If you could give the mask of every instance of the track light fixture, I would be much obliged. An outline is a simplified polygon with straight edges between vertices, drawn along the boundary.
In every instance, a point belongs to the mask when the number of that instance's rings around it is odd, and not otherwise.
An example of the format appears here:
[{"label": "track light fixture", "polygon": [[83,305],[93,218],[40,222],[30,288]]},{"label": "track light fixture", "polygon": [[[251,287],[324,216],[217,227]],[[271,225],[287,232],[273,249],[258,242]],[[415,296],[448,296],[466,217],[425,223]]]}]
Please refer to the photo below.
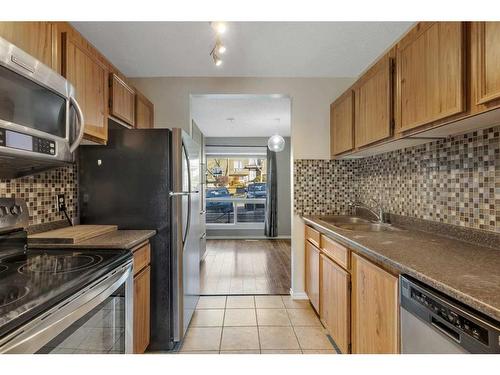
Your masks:
[{"label": "track light fixture", "polygon": [[224,54],[227,49],[220,39],[220,35],[225,33],[227,27],[224,22],[210,22],[210,25],[217,34],[215,44],[210,53],[215,65],[218,66],[222,65],[222,60],[220,56]]}]

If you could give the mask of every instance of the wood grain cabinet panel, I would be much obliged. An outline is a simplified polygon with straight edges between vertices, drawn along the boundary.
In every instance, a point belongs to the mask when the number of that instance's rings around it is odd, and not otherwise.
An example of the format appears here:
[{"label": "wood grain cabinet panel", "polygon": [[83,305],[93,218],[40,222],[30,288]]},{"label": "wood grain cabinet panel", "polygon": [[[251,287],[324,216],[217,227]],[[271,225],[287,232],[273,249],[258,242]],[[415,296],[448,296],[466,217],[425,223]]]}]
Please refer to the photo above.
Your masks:
[{"label": "wood grain cabinet panel", "polygon": [[355,147],[362,147],[374,142],[382,140],[389,137],[392,132],[392,124],[393,116],[392,103],[393,99],[392,92],[392,59],[387,55],[358,80],[355,90]]},{"label": "wood grain cabinet panel", "polygon": [[321,251],[345,269],[349,269],[349,256],[350,250],[344,246],[322,234],[321,235]]},{"label": "wood grain cabinet panel", "polygon": [[315,310],[319,313],[319,307],[320,303],[319,299],[320,289],[319,285],[320,261],[320,250],[313,245],[308,241],[306,241],[305,246],[305,265],[306,269],[305,276],[305,286],[306,292],[311,303]]},{"label": "wood grain cabinet panel", "polygon": [[320,318],[342,353],[349,353],[350,335],[350,274],[322,253],[320,266],[321,272],[320,285]]},{"label": "wood grain cabinet panel", "polygon": [[145,96],[140,93],[136,91],[135,100],[135,127],[138,129],[143,129],[154,128],[154,106],[152,102],[148,100]]},{"label": "wood grain cabinet panel", "polygon": [[500,98],[500,22],[475,22],[472,29],[473,47],[473,52],[476,62],[475,76],[472,77],[476,84],[476,104],[483,104]]},{"label": "wood grain cabinet panel", "polygon": [[115,74],[111,72],[110,77],[110,114],[122,121],[132,126],[135,124],[135,90],[119,77]]},{"label": "wood grain cabinet panel", "polygon": [[136,354],[144,353],[148,346],[150,341],[150,275],[151,267],[149,266],[145,268],[138,274],[134,278],[134,310],[133,347]]},{"label": "wood grain cabinet panel", "polygon": [[369,261],[353,253],[351,263],[352,289],[351,293],[352,323],[351,339],[352,343],[352,352],[358,354],[386,354],[399,353],[399,332],[398,309],[398,279]]},{"label": "wood grain cabinet panel", "polygon": [[138,247],[132,250],[133,252],[133,261],[134,275],[138,273],[144,268],[150,264],[150,258],[151,246],[149,242],[147,244],[138,246]]},{"label": "wood grain cabinet panel", "polygon": [[354,93],[350,90],[349,90],[333,103],[331,104],[330,111],[330,120],[331,152],[332,156],[338,155],[345,152],[353,149],[354,145]]},{"label": "wood grain cabinet panel", "polygon": [[55,44],[53,34],[53,25],[49,22],[0,22],[0,37],[1,37],[7,40],[53,69],[58,70],[56,64],[55,54],[53,51]]},{"label": "wood grain cabinet panel", "polygon": [[105,144],[107,140],[108,133],[107,129],[108,125],[107,117],[108,79],[108,71],[106,66],[98,59],[93,51],[88,50],[86,46],[80,43],[79,39],[75,38],[69,33],[62,33],[62,48],[63,52],[62,71],[63,75],[73,84],[76,90],[76,96],[84,115],[84,130],[85,138],[95,142]]},{"label": "wood grain cabinet panel", "polygon": [[421,22],[396,45],[397,57],[397,94],[396,98],[398,130],[403,131],[415,128],[465,111],[464,87],[465,81],[464,58],[465,54],[464,37],[464,25],[460,22]]}]

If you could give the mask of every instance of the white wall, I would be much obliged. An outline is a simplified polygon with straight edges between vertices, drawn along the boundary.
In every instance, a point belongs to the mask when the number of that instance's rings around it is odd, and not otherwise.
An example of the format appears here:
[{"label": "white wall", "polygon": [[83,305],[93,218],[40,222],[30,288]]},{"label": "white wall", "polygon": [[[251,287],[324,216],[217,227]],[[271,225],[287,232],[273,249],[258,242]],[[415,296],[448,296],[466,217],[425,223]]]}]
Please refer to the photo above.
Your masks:
[{"label": "white wall", "polygon": [[[190,110],[189,106],[191,94],[282,94],[290,96],[292,105],[291,146],[292,159],[330,159],[329,114],[329,105],[336,98],[353,82],[355,78],[251,78],[229,77],[200,78],[196,77],[154,77],[132,79],[133,84],[155,104],[155,127],[181,127],[189,131],[190,125]],[[293,215],[292,224],[292,287],[294,295],[298,297],[302,296],[304,291],[304,226],[302,220],[297,215]],[[290,183],[293,184],[293,169]]]}]

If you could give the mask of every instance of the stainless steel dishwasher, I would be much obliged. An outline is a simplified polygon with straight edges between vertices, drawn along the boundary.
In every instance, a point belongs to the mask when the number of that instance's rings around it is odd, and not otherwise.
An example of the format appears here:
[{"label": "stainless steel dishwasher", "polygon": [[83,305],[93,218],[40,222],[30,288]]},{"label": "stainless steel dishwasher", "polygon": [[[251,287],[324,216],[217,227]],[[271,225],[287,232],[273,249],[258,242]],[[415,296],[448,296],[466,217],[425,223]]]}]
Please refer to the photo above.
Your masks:
[{"label": "stainless steel dishwasher", "polygon": [[471,309],[416,280],[403,274],[400,279],[401,353],[406,354],[427,354],[480,353],[484,354],[493,353],[500,353],[500,323],[486,317],[482,314]]}]

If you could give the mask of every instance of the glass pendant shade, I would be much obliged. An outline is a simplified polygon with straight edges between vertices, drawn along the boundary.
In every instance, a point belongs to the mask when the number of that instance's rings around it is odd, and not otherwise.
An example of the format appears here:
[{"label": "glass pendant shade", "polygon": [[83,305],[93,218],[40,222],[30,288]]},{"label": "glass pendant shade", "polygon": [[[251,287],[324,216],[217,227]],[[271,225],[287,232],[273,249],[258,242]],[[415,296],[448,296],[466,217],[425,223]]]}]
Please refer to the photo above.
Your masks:
[{"label": "glass pendant shade", "polygon": [[276,152],[282,152],[285,146],[285,141],[283,137],[277,134],[275,134],[268,139],[268,146],[269,150]]}]

